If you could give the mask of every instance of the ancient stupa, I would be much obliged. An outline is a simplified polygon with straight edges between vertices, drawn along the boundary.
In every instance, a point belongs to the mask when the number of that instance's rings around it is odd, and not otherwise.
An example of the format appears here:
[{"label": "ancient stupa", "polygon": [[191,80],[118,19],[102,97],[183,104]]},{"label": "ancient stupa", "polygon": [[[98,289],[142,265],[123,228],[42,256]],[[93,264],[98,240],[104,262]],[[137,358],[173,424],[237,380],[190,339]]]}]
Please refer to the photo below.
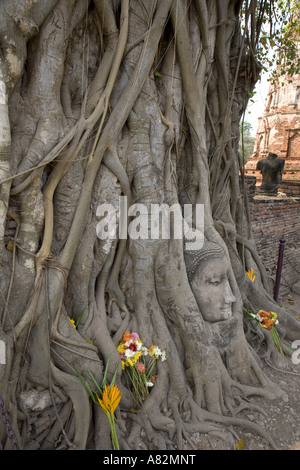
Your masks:
[{"label": "ancient stupa", "polygon": [[267,158],[270,152],[285,160],[282,181],[287,181],[300,182],[300,74],[291,77],[284,77],[284,83],[270,84],[269,90],[267,95],[265,111],[259,119],[253,155],[249,158],[245,167],[245,175],[250,176],[254,176],[257,178],[256,183],[257,187],[261,186],[262,176],[260,171],[256,169],[258,161],[262,159]]}]

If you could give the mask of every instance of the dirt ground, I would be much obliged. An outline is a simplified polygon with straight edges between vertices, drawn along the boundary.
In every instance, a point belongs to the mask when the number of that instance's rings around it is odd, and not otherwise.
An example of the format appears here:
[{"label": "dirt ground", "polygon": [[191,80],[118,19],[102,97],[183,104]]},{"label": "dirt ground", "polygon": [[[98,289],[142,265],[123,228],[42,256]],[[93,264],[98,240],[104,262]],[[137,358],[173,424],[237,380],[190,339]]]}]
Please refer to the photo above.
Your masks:
[{"label": "dirt ground", "polygon": [[[264,368],[265,372],[274,382],[278,382],[280,386],[286,393],[288,398],[288,402],[278,399],[269,401],[262,398],[254,398],[250,400],[261,408],[263,414],[256,411],[243,412],[239,416],[247,419],[262,426],[272,438],[276,446],[276,450],[300,450],[300,401],[299,397],[300,383],[300,365],[294,367],[294,373],[299,375],[293,375],[276,371],[266,365]],[[243,450],[274,450],[268,442],[264,438],[259,435],[255,435],[248,429],[235,427],[235,431],[238,435],[237,442],[241,439],[245,440]],[[201,450],[232,450],[232,448],[225,445],[223,441],[209,435],[194,433],[191,439],[195,447]],[[186,441],[184,448],[186,450],[192,450],[191,445]]]},{"label": "dirt ground", "polygon": [[[273,382],[278,383],[281,388],[287,394],[287,401],[283,401],[282,399],[268,400],[258,397],[253,397],[249,401],[258,405],[262,412],[252,411],[242,412],[239,416],[247,419],[262,426],[272,438],[275,444],[277,450],[300,450],[300,364],[296,365],[290,361],[288,370],[284,372],[263,361],[263,369],[266,374]],[[234,428],[238,435],[239,439],[243,439],[243,450],[273,450],[270,444],[262,437],[254,434],[248,429]],[[192,437],[192,441],[195,447],[204,450],[229,450],[222,441],[211,436],[196,433]],[[300,316],[300,296],[293,292],[278,302],[282,304],[294,315]],[[186,451],[192,449],[190,443],[186,442],[185,447]]]}]

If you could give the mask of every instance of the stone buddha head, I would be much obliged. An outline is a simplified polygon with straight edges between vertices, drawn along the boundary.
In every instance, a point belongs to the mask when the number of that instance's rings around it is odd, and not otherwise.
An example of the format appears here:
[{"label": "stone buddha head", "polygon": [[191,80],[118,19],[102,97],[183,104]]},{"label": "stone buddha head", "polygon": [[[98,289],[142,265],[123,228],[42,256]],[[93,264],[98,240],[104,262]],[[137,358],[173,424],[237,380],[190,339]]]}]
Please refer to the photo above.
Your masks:
[{"label": "stone buddha head", "polygon": [[210,242],[206,240],[200,249],[185,250],[185,260],[188,279],[193,293],[204,320],[211,323],[227,320],[232,317],[232,305],[236,300],[233,294],[229,281],[229,263],[222,248],[218,245]]}]

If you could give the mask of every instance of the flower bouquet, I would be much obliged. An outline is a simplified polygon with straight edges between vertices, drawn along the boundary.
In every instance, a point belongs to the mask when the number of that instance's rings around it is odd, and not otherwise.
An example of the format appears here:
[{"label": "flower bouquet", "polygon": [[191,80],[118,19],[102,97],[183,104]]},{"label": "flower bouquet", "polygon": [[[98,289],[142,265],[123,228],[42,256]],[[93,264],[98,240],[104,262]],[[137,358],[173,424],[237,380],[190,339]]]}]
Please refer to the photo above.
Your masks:
[{"label": "flower bouquet", "polygon": [[164,360],[166,359],[166,355],[165,351],[161,351],[159,347],[152,345],[149,349],[144,346],[138,334],[134,332],[131,333],[127,331],[124,334],[118,347],[118,351],[120,355],[123,371],[127,381],[130,383],[135,405],[138,409],[142,406],[143,402],[149,395],[149,387],[153,387],[156,375],[153,374],[153,370],[158,359]]},{"label": "flower bouquet", "polygon": [[283,347],[277,331],[276,326],[279,322],[277,318],[277,314],[275,312],[260,310],[256,313],[251,310],[244,309],[245,313],[247,313],[249,317],[257,321],[259,325],[269,331],[272,337],[274,343],[278,351],[283,355],[284,353]]}]

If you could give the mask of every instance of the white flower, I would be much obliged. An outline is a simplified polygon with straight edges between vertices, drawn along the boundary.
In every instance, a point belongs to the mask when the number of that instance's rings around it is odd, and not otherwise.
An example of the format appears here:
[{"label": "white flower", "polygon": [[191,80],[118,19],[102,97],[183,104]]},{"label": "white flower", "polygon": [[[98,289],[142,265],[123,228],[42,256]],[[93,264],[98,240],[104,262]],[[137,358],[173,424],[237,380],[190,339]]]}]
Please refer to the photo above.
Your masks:
[{"label": "white flower", "polygon": [[129,350],[131,349],[127,349],[125,352],[125,357],[129,358],[134,357],[135,353],[136,352]]},{"label": "white flower", "polygon": [[164,350],[161,354],[161,359],[163,363],[166,359],[166,353]]},{"label": "white flower", "polygon": [[146,385],[149,387],[153,387],[154,384],[150,381],[146,381]]},{"label": "white flower", "polygon": [[250,312],[249,315],[250,317],[257,320],[258,319],[258,315],[257,315],[252,312]]},{"label": "white flower", "polygon": [[156,356],[160,356],[162,353],[160,349],[156,346],[157,347],[153,348],[153,354]]},{"label": "white flower", "polygon": [[145,356],[148,354],[148,349],[146,347],[142,346],[141,349],[142,354]]}]

